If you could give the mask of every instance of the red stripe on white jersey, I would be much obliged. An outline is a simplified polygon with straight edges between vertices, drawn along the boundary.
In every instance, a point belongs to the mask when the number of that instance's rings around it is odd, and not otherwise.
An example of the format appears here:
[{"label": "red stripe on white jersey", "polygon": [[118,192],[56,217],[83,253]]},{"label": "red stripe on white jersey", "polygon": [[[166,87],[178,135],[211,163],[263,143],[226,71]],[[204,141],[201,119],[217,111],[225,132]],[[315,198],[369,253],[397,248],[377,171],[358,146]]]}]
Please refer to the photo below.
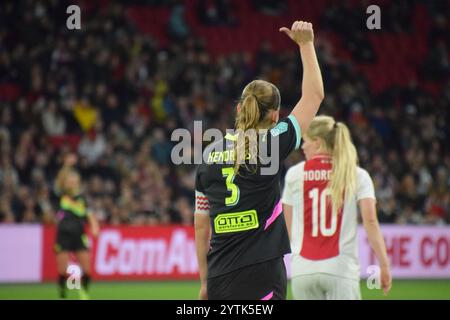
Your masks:
[{"label": "red stripe on white jersey", "polygon": [[332,166],[330,158],[321,154],[305,162],[304,170],[303,205],[304,211],[303,220],[303,244],[300,253],[302,257],[312,260],[317,260],[328,259],[339,255],[339,242],[342,219],[342,209],[336,214],[332,215],[332,207],[330,201],[330,192],[327,188],[328,181]]}]

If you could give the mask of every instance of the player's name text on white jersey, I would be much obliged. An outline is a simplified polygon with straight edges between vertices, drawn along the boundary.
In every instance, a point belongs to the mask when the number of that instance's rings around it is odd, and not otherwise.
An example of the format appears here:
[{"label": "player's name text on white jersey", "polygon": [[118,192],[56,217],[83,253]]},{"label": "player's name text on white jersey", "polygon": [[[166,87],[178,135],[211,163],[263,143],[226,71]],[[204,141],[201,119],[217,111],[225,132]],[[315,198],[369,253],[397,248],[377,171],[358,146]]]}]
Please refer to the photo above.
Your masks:
[{"label": "player's name text on white jersey", "polygon": [[330,180],[331,174],[331,170],[306,170],[308,171],[304,171],[304,181],[326,181]]}]

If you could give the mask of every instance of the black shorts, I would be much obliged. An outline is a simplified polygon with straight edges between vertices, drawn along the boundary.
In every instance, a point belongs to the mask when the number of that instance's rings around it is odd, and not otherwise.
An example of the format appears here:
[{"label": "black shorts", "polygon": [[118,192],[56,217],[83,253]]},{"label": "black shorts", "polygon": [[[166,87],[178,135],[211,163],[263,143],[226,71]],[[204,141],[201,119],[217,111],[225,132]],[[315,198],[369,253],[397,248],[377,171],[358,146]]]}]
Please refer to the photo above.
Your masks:
[{"label": "black shorts", "polygon": [[85,233],[77,233],[57,232],[56,239],[55,248],[55,252],[67,251],[72,252],[80,251],[89,249],[88,239]]},{"label": "black shorts", "polygon": [[283,258],[282,257],[245,267],[223,275],[207,279],[207,287],[208,299],[213,300],[285,300],[287,292],[287,279],[285,266]]}]

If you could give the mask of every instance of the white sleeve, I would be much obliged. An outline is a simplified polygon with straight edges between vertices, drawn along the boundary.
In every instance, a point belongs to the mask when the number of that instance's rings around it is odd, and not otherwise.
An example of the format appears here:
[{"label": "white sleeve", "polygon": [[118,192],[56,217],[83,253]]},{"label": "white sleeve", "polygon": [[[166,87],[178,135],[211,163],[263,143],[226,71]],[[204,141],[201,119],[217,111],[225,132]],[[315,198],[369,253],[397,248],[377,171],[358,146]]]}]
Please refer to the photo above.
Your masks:
[{"label": "white sleeve", "polygon": [[373,182],[369,174],[366,170],[358,168],[357,182],[357,186],[356,199],[358,201],[365,198],[369,198],[376,199]]},{"label": "white sleeve", "polygon": [[206,196],[206,195],[199,191],[195,190],[195,214],[209,214],[209,208],[210,210],[209,201]]},{"label": "white sleeve", "polygon": [[289,169],[286,174],[283,192],[282,197],[282,203],[284,204],[291,205],[291,207],[294,203],[294,198],[295,196],[293,188],[293,184],[291,181],[292,171],[293,170]]}]

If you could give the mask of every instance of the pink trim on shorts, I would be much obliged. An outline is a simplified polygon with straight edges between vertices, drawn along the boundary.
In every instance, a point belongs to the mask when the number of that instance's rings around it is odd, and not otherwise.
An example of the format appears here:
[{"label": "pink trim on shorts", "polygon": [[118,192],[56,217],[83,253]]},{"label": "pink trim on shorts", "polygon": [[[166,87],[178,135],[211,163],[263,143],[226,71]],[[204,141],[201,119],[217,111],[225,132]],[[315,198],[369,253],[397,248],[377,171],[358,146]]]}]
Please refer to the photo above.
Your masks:
[{"label": "pink trim on shorts", "polygon": [[273,291],[271,292],[267,295],[261,299],[259,300],[268,300],[272,299],[273,295]]},{"label": "pink trim on shorts", "polygon": [[266,224],[264,230],[266,230],[275,220],[281,213],[282,211],[282,205],[281,200],[280,200],[275,207],[272,213],[272,214],[266,222]]}]

